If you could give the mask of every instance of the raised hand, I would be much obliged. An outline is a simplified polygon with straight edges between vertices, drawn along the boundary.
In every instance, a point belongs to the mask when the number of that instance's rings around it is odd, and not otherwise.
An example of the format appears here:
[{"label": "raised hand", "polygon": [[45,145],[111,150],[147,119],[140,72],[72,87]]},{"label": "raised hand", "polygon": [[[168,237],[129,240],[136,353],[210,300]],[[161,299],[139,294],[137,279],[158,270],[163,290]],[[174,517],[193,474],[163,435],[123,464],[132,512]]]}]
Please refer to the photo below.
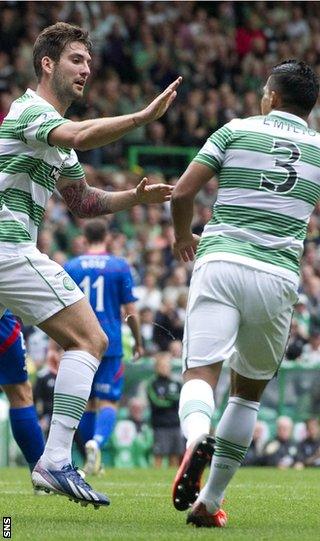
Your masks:
[{"label": "raised hand", "polygon": [[158,96],[144,109],[139,113],[139,123],[148,123],[158,119],[165,113],[175,99],[177,94],[176,90],[182,81],[182,77],[180,76],[172,83]]},{"label": "raised hand", "polygon": [[147,178],[145,176],[137,186],[136,189],[137,202],[145,204],[156,203],[161,203],[170,200],[171,196],[174,186],[169,185],[165,184],[150,184]]}]

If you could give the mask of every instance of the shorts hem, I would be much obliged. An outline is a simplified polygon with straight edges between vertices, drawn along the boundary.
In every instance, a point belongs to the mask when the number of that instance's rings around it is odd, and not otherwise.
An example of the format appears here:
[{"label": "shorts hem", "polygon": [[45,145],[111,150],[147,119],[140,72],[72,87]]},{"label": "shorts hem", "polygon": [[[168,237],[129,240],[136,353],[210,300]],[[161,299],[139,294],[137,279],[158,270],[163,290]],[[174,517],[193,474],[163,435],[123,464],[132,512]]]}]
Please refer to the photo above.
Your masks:
[{"label": "shorts hem", "polygon": [[231,357],[233,353],[229,356],[224,358],[220,358],[215,360],[206,361],[199,359],[192,359],[188,358],[184,359],[184,364],[183,368],[182,373],[189,369],[196,368],[204,366],[208,366],[222,362],[228,361]]},{"label": "shorts hem", "polygon": [[253,374],[248,371],[245,374],[245,371],[239,370],[238,367],[234,366],[230,362],[230,368],[236,372],[236,373],[245,378],[249,379],[263,381],[261,380],[266,380],[270,381],[274,376],[277,370],[277,368],[269,372],[268,376],[264,373],[263,375],[258,373]]},{"label": "shorts hem", "polygon": [[84,298],[84,294],[80,296],[76,299],[71,301],[72,302],[67,303],[63,306],[64,305],[55,306],[51,311],[46,313],[45,315],[38,318],[30,323],[29,324],[37,326],[42,323],[49,319],[51,317],[59,312],[64,309],[74,304],[83,298]]}]

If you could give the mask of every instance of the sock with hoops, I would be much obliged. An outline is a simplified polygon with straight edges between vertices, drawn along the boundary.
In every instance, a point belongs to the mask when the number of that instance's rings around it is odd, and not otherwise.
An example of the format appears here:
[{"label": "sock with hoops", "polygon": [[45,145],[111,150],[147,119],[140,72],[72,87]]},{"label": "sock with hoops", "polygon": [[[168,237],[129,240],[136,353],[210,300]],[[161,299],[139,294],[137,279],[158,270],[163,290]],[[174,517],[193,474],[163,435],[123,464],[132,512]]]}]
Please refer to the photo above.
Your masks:
[{"label": "sock with hoops", "polygon": [[259,408],[259,402],[250,401],[237,397],[230,397],[227,406],[217,427],[215,438],[216,442],[208,481],[201,491],[198,500],[204,503],[207,509],[211,514],[219,510],[225,489],[240,466],[243,459],[251,442]]},{"label": "sock with hoops", "polygon": [[45,468],[55,470],[61,469],[65,465],[71,462],[71,450],[74,433],[78,426],[80,420],[85,409],[90,393],[94,375],[99,365],[99,361],[86,351],[69,350],[63,354],[55,384],[54,397],[53,414],[48,438],[44,453],[41,458],[41,465]]}]

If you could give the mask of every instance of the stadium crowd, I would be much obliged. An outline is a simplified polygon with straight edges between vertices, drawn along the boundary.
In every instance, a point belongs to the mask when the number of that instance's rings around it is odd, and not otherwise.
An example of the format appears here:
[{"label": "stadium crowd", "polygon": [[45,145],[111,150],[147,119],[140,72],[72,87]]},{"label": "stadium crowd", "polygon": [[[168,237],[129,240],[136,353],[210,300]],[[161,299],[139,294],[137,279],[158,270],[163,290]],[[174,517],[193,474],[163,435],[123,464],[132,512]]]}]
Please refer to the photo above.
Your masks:
[{"label": "stadium crowd", "polygon": [[[73,104],[66,115],[73,119],[120,115],[139,109],[178,75],[183,75],[184,81],[175,104],[161,120],[137,129],[118,142],[101,149],[78,153],[85,170],[88,183],[106,190],[116,190],[135,186],[144,171],[140,168],[133,171],[128,168],[128,148],[133,145],[200,147],[211,133],[233,118],[259,114],[259,104],[262,88],[271,66],[286,58],[297,57],[310,63],[320,76],[320,2],[97,2],[30,2],[0,2],[0,123],[7,114],[11,101],[21,95],[27,87],[36,88],[32,64],[32,49],[35,38],[43,28],[59,20],[77,24],[89,30],[93,43],[92,74],[84,102]],[[169,204],[148,207],[140,206],[106,217],[109,227],[107,249],[116,255],[125,256],[133,268],[146,355],[153,356],[159,351],[169,351],[174,359],[181,354],[181,344],[191,267],[175,261],[171,252],[172,230]],[[310,221],[303,259],[299,300],[295,310],[287,355],[289,361],[320,364],[320,203]],[[61,264],[84,252],[83,221],[71,214],[58,194],[54,194],[47,209],[39,236],[39,249]],[[210,217],[218,181],[213,178],[197,199],[193,229],[198,235]],[[44,358],[40,333],[35,339],[27,328],[29,353],[41,365]],[[159,165],[147,173],[150,180],[174,183],[181,170],[177,169],[175,176],[167,176]],[[311,126],[320,130],[320,100],[310,119]]]}]

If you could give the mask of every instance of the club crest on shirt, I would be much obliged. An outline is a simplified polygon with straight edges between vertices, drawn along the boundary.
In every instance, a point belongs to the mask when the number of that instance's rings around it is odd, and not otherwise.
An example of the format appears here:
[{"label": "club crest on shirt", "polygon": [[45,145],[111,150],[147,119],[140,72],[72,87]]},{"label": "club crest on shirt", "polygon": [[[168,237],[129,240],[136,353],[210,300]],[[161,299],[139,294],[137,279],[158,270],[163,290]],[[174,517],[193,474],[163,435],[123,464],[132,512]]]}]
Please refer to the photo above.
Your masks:
[{"label": "club crest on shirt", "polygon": [[75,282],[68,276],[65,276],[63,279],[63,284],[64,288],[70,291],[74,290],[76,286]]}]

